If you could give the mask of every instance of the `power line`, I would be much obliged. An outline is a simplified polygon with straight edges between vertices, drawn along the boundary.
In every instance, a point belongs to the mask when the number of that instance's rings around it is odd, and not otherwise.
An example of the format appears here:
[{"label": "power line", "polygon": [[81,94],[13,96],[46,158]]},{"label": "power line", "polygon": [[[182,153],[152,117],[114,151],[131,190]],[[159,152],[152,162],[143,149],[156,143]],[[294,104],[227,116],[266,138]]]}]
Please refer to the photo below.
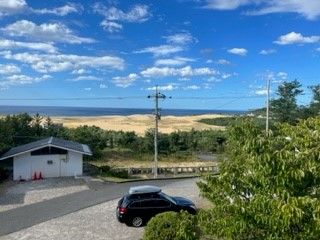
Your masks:
[{"label": "power line", "polygon": [[[69,101],[89,100],[108,100],[112,99],[114,100],[135,99],[143,99],[146,97],[142,96],[132,96],[120,97],[114,96],[116,97],[97,97],[69,98],[0,98],[0,101],[9,101],[7,100],[14,101],[27,101],[25,100],[32,101],[44,101],[42,100],[51,101],[55,101],[55,100],[59,101],[61,100],[66,101],[71,100]],[[199,100],[221,99],[243,99],[260,98],[264,98],[264,96],[239,96],[241,97],[231,96],[211,97],[199,97],[189,96],[181,97],[178,96],[174,97],[170,97],[170,98],[186,100],[188,99]]]}]

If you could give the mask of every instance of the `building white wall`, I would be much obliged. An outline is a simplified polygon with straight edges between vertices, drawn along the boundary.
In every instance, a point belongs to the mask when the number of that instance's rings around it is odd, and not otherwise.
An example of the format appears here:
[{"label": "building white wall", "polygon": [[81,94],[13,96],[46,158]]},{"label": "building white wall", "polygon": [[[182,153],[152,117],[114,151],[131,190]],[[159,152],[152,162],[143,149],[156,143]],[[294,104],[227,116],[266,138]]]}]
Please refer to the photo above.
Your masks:
[{"label": "building white wall", "polygon": [[68,175],[71,176],[78,176],[83,174],[83,155],[79,153],[75,152],[68,151]]},{"label": "building white wall", "polygon": [[38,178],[39,178],[40,171],[43,178],[47,178],[65,176],[71,176],[82,175],[83,171],[83,155],[79,153],[68,151],[67,155],[41,155],[33,156],[29,153],[24,154],[14,157],[13,164],[13,179],[18,180],[22,179],[27,180],[33,179],[35,172]]},{"label": "building white wall", "polygon": [[13,179],[16,180],[24,179],[25,180],[30,180],[31,178],[31,172],[30,157],[31,159],[30,153],[27,153],[14,157],[13,164]]}]

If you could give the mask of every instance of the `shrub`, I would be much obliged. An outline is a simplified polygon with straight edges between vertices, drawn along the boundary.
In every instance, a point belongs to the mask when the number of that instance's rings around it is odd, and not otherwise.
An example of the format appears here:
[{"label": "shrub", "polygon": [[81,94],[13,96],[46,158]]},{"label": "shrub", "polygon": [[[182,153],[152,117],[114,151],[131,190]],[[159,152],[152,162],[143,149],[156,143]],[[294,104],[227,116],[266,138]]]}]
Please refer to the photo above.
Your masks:
[{"label": "shrub", "polygon": [[196,216],[190,214],[184,211],[179,213],[173,212],[167,212],[161,213],[152,218],[148,223],[145,229],[145,234],[144,232],[143,240],[152,240],[156,239],[169,240],[193,240],[198,239],[198,233],[197,220]]},{"label": "shrub", "polygon": [[100,166],[100,169],[101,173],[102,173],[108,176],[120,178],[128,178],[129,176],[128,171],[126,170],[113,169],[108,165],[103,165],[105,166]]}]

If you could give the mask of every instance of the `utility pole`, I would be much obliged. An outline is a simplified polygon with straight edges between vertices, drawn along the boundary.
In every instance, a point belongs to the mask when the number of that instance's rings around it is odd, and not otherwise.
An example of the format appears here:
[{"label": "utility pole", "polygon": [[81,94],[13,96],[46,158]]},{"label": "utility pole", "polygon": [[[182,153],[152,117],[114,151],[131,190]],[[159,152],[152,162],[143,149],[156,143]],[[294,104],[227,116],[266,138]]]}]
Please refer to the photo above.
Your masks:
[{"label": "utility pole", "polygon": [[153,95],[149,95],[148,98],[154,98],[155,102],[155,109],[154,113],[155,119],[154,138],[154,160],[153,169],[154,177],[156,180],[158,173],[158,121],[160,120],[161,116],[159,112],[158,103],[159,97],[160,99],[164,99],[167,97],[159,92],[158,91],[158,86],[156,86],[156,93]]}]

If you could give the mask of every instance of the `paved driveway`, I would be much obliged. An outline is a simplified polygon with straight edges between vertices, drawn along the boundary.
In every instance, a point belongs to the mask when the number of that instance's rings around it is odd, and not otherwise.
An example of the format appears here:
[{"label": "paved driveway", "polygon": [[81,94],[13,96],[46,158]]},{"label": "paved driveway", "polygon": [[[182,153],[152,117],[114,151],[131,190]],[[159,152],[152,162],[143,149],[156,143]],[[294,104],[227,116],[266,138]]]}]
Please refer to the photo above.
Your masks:
[{"label": "paved driveway", "polygon": [[138,239],[142,237],[144,228],[138,228],[128,227],[124,224],[120,224],[116,219],[115,214],[115,207],[118,200],[128,189],[130,185],[151,184],[162,187],[163,191],[172,195],[178,195],[187,197],[194,201],[198,206],[203,206],[207,202],[199,196],[199,190],[194,183],[200,179],[183,179],[181,180],[152,180],[144,182],[127,183],[119,184],[102,184],[91,185],[89,189],[28,205],[6,211],[0,212],[0,239],[50,239]]}]

